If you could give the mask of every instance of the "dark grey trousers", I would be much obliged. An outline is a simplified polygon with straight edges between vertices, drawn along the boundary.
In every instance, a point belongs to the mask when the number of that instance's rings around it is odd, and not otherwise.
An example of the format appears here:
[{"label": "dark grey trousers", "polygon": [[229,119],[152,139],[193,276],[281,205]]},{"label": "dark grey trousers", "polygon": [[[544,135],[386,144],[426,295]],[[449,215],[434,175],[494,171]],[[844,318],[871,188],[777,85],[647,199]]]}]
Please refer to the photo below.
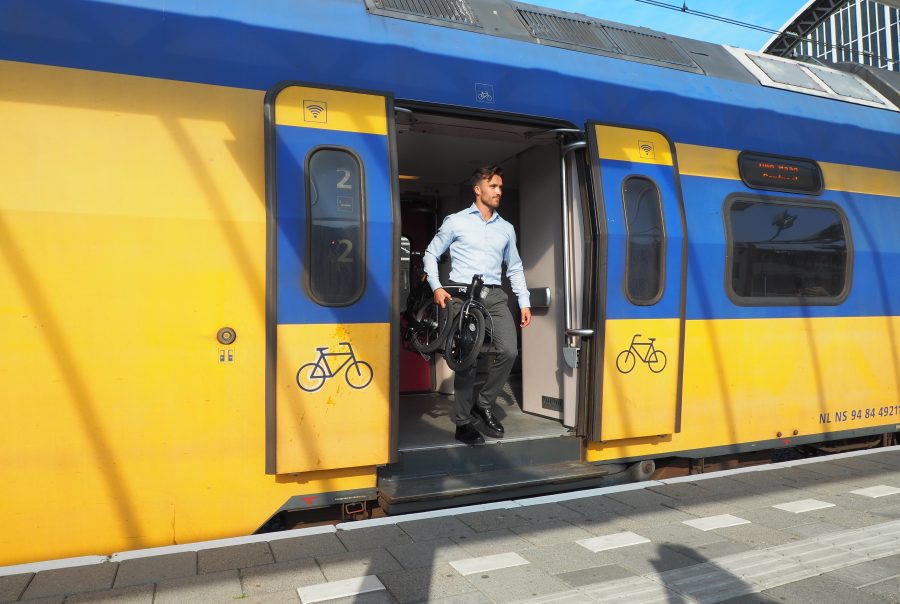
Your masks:
[{"label": "dark grey trousers", "polygon": [[[485,381],[478,393],[476,401],[473,396],[478,368],[482,363],[478,362],[465,371],[456,373],[454,382],[455,396],[455,425],[463,425],[475,422],[477,418],[472,415],[473,406],[477,404],[481,409],[490,409],[494,402],[506,383],[517,355],[517,334],[513,318],[508,306],[508,296],[501,288],[492,288],[482,302],[492,317],[493,329],[491,341],[489,365]],[[490,320],[486,327],[491,328]]]}]

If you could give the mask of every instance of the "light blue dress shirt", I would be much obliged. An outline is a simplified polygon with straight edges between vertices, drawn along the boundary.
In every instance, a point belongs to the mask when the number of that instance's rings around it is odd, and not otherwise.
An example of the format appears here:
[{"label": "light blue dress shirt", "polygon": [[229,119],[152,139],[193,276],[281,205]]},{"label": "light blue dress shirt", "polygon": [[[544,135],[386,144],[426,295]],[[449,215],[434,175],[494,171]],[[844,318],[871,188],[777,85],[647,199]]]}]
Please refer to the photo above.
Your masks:
[{"label": "light blue dress shirt", "polygon": [[524,276],[523,264],[516,248],[516,236],[513,227],[495,211],[488,221],[484,221],[477,206],[473,203],[469,208],[447,216],[423,255],[423,263],[432,291],[442,287],[438,271],[438,259],[449,247],[451,260],[450,279],[455,282],[469,284],[474,274],[482,274],[485,283],[491,285],[501,285],[502,263],[507,264],[507,275],[520,308],[530,308],[530,297]]}]

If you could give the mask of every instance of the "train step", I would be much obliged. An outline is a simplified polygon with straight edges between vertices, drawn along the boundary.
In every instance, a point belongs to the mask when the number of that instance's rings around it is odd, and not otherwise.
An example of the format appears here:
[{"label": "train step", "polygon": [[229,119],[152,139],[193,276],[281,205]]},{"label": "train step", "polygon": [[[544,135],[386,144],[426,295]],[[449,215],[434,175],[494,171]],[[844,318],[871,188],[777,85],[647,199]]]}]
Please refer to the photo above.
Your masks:
[{"label": "train step", "polygon": [[389,514],[408,513],[440,508],[473,504],[602,486],[608,483],[611,467],[619,470],[620,466],[603,466],[580,462],[567,462],[554,464],[487,471],[468,474],[436,477],[430,479],[386,482],[379,486],[378,498],[382,509]]},{"label": "train step", "polygon": [[488,471],[547,465],[569,462],[580,462],[582,458],[582,438],[572,435],[557,435],[547,437],[488,439],[483,446],[467,446],[454,441],[440,446],[435,446],[401,449],[398,462],[382,468],[379,473],[380,481],[420,480],[439,476],[473,474]]}]

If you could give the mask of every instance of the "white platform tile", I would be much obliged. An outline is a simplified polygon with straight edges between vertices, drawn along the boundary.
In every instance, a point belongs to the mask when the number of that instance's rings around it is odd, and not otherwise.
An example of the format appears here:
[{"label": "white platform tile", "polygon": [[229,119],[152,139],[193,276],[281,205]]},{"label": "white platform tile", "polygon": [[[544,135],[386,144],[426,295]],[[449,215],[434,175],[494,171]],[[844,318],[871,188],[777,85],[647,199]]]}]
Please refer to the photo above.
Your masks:
[{"label": "white platform tile", "polygon": [[802,513],[826,508],[835,507],[835,504],[813,499],[805,499],[771,506],[774,508],[793,513]]},{"label": "white platform tile", "polygon": [[468,575],[524,565],[531,564],[519,554],[512,552],[500,554],[473,558],[463,559],[449,562],[450,565],[462,575]]},{"label": "white platform tile", "polygon": [[598,552],[651,542],[650,540],[635,533],[631,532],[623,532],[614,534],[591,538],[576,541],[576,543],[595,553]]},{"label": "white platform tile", "polygon": [[348,597],[371,592],[385,590],[384,586],[376,576],[371,575],[362,577],[313,585],[297,589],[301,602],[306,604],[325,601],[338,598]]},{"label": "white platform tile", "polygon": [[746,524],[750,524],[750,521],[728,514],[700,518],[695,520],[683,521],[684,524],[700,530],[705,531],[741,525]]},{"label": "white platform tile", "polygon": [[885,485],[880,485],[851,491],[851,493],[872,498],[877,498],[891,495],[900,494],[900,488],[893,487]]}]

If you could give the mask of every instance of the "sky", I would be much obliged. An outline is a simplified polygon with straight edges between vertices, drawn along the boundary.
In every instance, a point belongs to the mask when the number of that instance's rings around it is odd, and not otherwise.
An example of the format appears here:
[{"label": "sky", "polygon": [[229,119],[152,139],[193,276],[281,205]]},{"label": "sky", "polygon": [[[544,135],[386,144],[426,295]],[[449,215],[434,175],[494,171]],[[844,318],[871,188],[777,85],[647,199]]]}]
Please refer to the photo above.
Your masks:
[{"label": "sky", "polygon": [[[642,3],[635,0],[526,0],[528,3],[581,14],[630,25],[645,27],[666,33],[721,44],[730,45],[752,50],[761,50],[772,34],[726,24],[709,19]],[[773,29],[778,30],[805,4],[806,0],[685,0],[689,9],[725,17]],[[682,0],[657,0],[673,6],[682,7]]]}]

